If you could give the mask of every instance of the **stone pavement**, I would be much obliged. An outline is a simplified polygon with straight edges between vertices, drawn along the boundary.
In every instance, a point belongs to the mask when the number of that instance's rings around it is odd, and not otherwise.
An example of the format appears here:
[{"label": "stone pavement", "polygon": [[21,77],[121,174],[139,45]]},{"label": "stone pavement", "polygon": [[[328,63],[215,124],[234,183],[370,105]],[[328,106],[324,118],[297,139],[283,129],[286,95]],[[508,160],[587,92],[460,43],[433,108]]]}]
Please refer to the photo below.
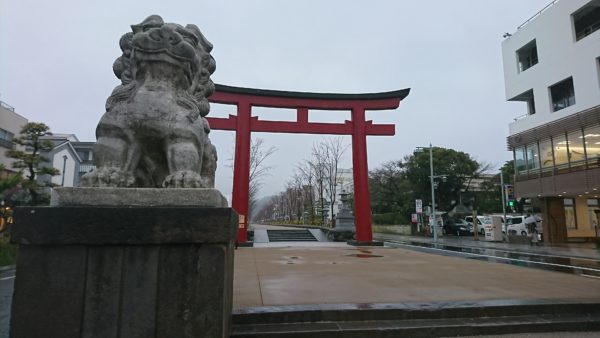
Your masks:
[{"label": "stone pavement", "polygon": [[355,247],[340,243],[265,243],[252,248],[239,248],[235,253],[234,298],[234,309],[248,307],[311,304],[376,303],[467,301],[494,300],[532,300],[536,299],[555,300],[600,301],[600,280],[562,273],[526,268],[517,266],[423,253],[400,248],[376,247]]}]

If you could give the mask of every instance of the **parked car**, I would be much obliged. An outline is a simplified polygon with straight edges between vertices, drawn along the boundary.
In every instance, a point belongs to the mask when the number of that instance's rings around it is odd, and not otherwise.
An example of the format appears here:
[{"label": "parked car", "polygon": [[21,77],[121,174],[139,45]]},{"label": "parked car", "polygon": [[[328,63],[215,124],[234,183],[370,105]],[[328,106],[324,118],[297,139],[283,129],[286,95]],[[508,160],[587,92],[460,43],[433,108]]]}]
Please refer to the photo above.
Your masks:
[{"label": "parked car", "polygon": [[[477,216],[477,230],[481,235],[485,235],[485,227],[486,225],[490,225],[492,224],[492,220],[490,216]],[[469,225],[473,226],[473,217],[471,216],[467,216],[466,215],[465,220]]]},{"label": "parked car", "polygon": [[443,234],[448,235],[450,234],[458,236],[461,235],[473,235],[473,226],[468,224],[465,220],[459,219],[449,219],[444,221],[442,229],[443,230]]},{"label": "parked car", "polygon": [[[507,227],[509,235],[519,235],[526,236],[530,234],[526,223],[527,216],[523,215],[519,216],[513,216],[507,217]],[[542,219],[538,216],[530,216],[535,218],[536,224],[536,230],[539,234],[543,233]]]}]

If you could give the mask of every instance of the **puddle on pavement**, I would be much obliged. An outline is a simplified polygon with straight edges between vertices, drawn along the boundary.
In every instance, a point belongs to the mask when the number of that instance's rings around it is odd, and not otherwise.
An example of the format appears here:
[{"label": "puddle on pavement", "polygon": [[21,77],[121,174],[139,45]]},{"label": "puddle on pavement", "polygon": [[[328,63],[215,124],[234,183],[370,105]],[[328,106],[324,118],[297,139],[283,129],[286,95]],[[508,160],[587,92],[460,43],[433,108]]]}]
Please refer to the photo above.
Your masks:
[{"label": "puddle on pavement", "polygon": [[385,257],[381,255],[377,255],[368,253],[359,253],[357,254],[349,254],[345,255],[345,256],[361,258],[370,258]]}]

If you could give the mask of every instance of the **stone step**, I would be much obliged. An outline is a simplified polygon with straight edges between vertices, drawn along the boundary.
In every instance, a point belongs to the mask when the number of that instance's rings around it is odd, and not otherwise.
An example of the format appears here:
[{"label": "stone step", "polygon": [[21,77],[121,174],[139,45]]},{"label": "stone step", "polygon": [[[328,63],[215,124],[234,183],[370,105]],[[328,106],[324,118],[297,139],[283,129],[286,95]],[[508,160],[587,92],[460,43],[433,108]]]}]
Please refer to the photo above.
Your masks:
[{"label": "stone step", "polygon": [[371,338],[404,336],[411,337],[431,337],[477,335],[489,335],[517,333],[567,331],[600,331],[600,303],[556,303],[540,301],[529,302],[519,301],[486,301],[480,302],[377,304],[356,304],[267,307],[235,310],[233,320],[234,324],[232,337],[367,337]]},{"label": "stone step", "polygon": [[268,237],[270,242],[298,241],[318,241],[312,234],[309,230],[267,230]]}]

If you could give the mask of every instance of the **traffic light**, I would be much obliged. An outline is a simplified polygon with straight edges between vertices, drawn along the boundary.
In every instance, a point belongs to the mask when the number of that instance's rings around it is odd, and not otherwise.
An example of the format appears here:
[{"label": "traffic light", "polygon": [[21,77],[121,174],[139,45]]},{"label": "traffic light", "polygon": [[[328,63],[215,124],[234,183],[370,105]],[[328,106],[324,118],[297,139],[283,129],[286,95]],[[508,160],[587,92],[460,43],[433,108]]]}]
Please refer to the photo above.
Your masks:
[{"label": "traffic light", "polygon": [[505,190],[506,202],[509,207],[514,207],[515,203],[514,189],[513,185],[507,185],[509,184],[505,185]]}]

